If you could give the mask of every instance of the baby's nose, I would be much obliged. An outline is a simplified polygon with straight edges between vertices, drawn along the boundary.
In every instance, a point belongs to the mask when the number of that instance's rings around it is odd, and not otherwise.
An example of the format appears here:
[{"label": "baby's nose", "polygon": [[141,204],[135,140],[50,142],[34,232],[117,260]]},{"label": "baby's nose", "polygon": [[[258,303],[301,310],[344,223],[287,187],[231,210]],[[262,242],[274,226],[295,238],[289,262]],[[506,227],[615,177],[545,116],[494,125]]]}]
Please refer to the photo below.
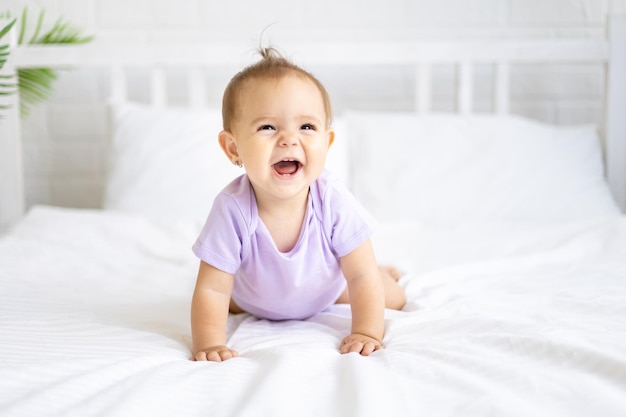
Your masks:
[{"label": "baby's nose", "polygon": [[297,133],[295,132],[288,131],[281,135],[280,142],[279,142],[281,146],[294,146],[298,144],[299,142],[299,138]]}]

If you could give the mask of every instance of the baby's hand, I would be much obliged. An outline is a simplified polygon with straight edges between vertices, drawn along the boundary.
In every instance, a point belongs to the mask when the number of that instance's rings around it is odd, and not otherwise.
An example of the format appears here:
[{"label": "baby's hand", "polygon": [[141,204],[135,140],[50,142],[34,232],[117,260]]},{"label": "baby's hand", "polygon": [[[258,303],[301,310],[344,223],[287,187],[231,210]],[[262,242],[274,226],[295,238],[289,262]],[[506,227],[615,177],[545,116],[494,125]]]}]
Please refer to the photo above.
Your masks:
[{"label": "baby's hand", "polygon": [[368,356],[375,351],[376,351],[384,348],[378,340],[362,334],[353,333],[343,339],[340,347],[340,351],[342,354],[354,352],[359,353],[364,356]]},{"label": "baby's hand", "polygon": [[196,361],[212,361],[219,362],[227,360],[238,356],[238,353],[226,346],[220,345],[216,346],[213,346],[203,350],[196,352],[193,359]]}]

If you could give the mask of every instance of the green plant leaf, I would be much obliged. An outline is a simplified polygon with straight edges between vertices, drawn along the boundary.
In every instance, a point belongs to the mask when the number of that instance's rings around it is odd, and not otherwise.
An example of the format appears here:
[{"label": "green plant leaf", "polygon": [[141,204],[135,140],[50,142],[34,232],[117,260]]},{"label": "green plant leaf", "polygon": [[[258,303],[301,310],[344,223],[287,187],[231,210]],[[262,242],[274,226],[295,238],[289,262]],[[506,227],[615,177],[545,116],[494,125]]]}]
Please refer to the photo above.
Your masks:
[{"label": "green plant leaf", "polygon": [[53,83],[58,77],[57,73],[53,70],[49,68],[20,68],[18,71],[18,82],[20,94],[20,113],[22,117],[26,117],[29,113],[31,108],[37,103],[50,97],[53,91]]},{"label": "green plant leaf", "polygon": [[[13,83],[6,83],[2,82],[4,83],[0,83],[0,96],[8,96],[16,93],[16,85]],[[4,66],[10,53],[9,44],[0,44],[0,68],[1,70]],[[0,40],[8,33],[16,23],[17,19],[14,18],[5,26],[0,29]],[[15,77],[8,75],[0,75],[0,79],[5,80],[9,80],[13,81]],[[9,105],[0,105],[0,110],[3,111],[10,109],[12,107]],[[0,119],[4,118],[0,112]]]},{"label": "green plant leaf", "polygon": [[[35,39],[36,40],[43,25],[44,15],[45,15],[44,10],[41,10],[37,21],[37,25],[34,33],[29,43],[35,43]],[[25,18],[24,21],[25,23]]]},{"label": "green plant leaf", "polygon": [[13,19],[9,24],[0,30],[0,39],[1,39],[9,32],[16,22],[17,19]]},{"label": "green plant leaf", "polygon": [[[0,79],[11,81],[0,83],[0,95],[5,96],[14,94],[17,88],[20,93],[20,117],[26,117],[32,107],[39,102],[48,98],[52,95],[53,83],[58,77],[57,72],[50,68],[19,68],[17,72],[17,84],[14,83],[15,77],[11,76],[0,76]],[[94,37],[82,35],[80,30],[58,19],[51,29],[41,34],[45,18],[45,13],[43,9],[38,16],[34,32],[27,44],[83,44],[91,41]],[[25,5],[22,11],[20,22],[20,31],[17,44],[24,44],[26,30],[28,26],[28,9]],[[0,69],[5,63],[10,53],[9,45],[0,44]],[[16,23],[18,18],[15,18],[0,30],[0,40]],[[0,110],[6,110],[11,106],[1,105]]]},{"label": "green plant leaf", "polygon": [[[54,70],[50,68],[20,68],[18,71],[18,86],[20,94],[20,111],[21,117],[26,117],[29,113],[30,109],[39,102],[48,98],[52,95],[53,89],[53,83],[58,77],[58,73]],[[27,44],[81,44],[89,42],[94,38],[91,36],[86,36],[82,35],[81,30],[75,28],[68,23],[63,22],[61,18],[56,21],[52,28],[43,33],[42,32],[44,26],[45,14],[44,10],[41,10],[37,18],[35,29]],[[23,44],[25,41],[26,30],[28,25],[28,7],[23,8],[20,21],[21,26],[18,40],[18,44]],[[2,51],[0,48],[0,59],[2,59]]]}]

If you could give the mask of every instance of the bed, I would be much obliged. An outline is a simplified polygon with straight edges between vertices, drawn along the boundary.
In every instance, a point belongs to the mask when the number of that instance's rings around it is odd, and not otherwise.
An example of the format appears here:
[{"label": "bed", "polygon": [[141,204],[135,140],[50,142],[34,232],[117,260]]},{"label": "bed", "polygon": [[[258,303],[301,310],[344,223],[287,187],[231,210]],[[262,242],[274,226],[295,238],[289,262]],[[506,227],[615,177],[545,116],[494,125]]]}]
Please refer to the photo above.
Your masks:
[{"label": "bed", "polygon": [[[164,58],[161,45],[108,49],[100,45],[75,48],[17,48],[8,68],[37,65],[111,68],[110,126],[112,139],[105,201],[99,210],[37,205],[24,210],[19,121],[14,108],[2,122],[2,220],[6,230],[0,239],[0,415],[5,416],[425,416],[626,416],[626,129],[620,113],[626,106],[626,18],[614,18],[608,40],[513,41],[368,45],[286,45],[284,51],[307,51],[297,63],[325,67],[382,63],[415,68],[415,111],[346,111],[336,117],[337,139],[327,163],[380,223],[373,239],[379,263],[399,266],[408,301],[403,311],[386,311],[384,349],[368,357],[338,353],[338,344],[350,327],[350,307],[338,304],[307,320],[271,322],[243,314],[229,316],[228,342],[241,356],[223,363],[201,363],[190,361],[189,309],[198,263],[190,249],[215,194],[228,180],[241,172],[221,155],[214,138],[220,123],[218,110],[202,108],[203,77],[190,70],[191,109],[166,105],[164,65],[202,66],[206,71],[242,63],[233,45],[179,46]],[[508,104],[510,67],[518,62],[596,62],[607,67],[606,124],[557,126],[510,114]],[[455,62],[459,67],[458,114],[432,112],[429,82],[433,62]],[[472,112],[472,63],[494,62],[494,115]],[[155,66],[151,74],[153,92],[150,104],[129,101],[123,69],[126,65]]]}]

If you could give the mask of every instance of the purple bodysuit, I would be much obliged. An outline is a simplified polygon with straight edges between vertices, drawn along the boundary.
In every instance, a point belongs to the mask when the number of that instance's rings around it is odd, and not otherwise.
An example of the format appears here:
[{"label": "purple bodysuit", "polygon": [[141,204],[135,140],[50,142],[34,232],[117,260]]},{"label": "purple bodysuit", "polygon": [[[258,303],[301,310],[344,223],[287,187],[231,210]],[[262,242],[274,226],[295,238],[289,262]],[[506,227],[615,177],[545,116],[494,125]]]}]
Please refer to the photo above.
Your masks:
[{"label": "purple bodysuit", "polygon": [[203,261],[234,276],[233,300],[243,309],[258,317],[274,320],[303,319],[318,313],[334,303],[345,288],[346,283],[340,268],[339,259],[353,251],[368,239],[373,232],[374,220],[344,187],[326,171],[311,185],[304,222],[296,245],[286,254],[278,250],[269,232],[259,217],[253,190],[246,174],[235,179],[216,197],[206,222],[193,248],[194,253]]}]

